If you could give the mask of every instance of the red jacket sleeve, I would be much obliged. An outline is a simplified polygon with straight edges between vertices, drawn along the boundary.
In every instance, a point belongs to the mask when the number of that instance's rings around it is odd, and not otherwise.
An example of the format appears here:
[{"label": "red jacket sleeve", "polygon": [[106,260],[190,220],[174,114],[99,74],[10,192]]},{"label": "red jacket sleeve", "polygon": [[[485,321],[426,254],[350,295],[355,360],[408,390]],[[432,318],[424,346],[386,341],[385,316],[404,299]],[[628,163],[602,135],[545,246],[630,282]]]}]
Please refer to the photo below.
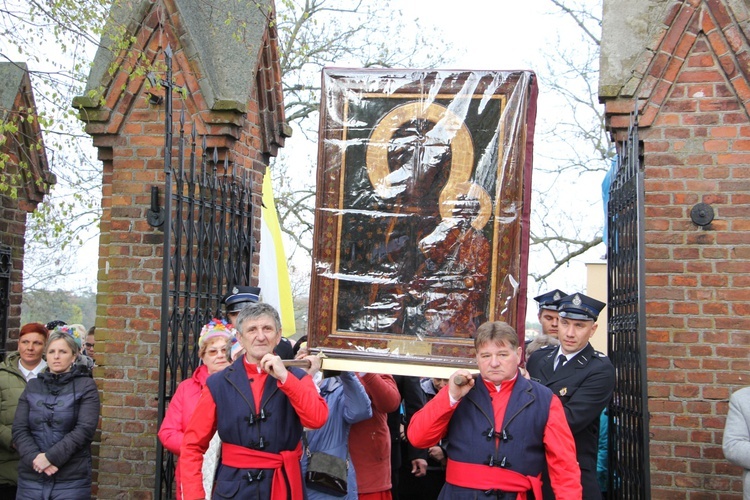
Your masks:
[{"label": "red jacket sleeve", "polygon": [[180,452],[180,462],[183,499],[188,500],[205,499],[202,478],[202,472],[203,456],[209,445],[212,438],[216,431],[216,406],[209,389],[205,385],[195,411],[185,432]]},{"label": "red jacket sleeve", "polygon": [[449,396],[448,385],[436,394],[434,398],[427,403],[423,408],[413,415],[407,430],[408,441],[416,448],[420,448],[425,449],[435,445],[447,434],[448,427],[451,417],[460,403],[451,407]]},{"label": "red jacket sleeve", "polygon": [[290,373],[287,378],[284,384],[277,382],[279,388],[289,399],[291,404],[299,417],[303,426],[309,429],[317,429],[322,427],[326,423],[328,416],[328,408],[326,402],[319,394],[310,376],[305,376],[299,380],[295,375]]},{"label": "red jacket sleeve", "polygon": [[582,496],[581,474],[576,455],[575,442],[567,422],[562,404],[558,397],[553,395],[550,405],[549,417],[546,425],[543,439],[547,464],[552,488],[558,500],[580,500]]},{"label": "red jacket sleeve", "polygon": [[389,413],[397,410],[400,404],[401,398],[396,382],[391,375],[367,373],[359,377],[371,400],[373,408],[384,413]]},{"label": "red jacket sleeve", "polygon": [[183,411],[184,385],[180,384],[170,402],[164,419],[158,433],[158,437],[165,448],[172,453],[179,456],[184,435],[183,422]]}]

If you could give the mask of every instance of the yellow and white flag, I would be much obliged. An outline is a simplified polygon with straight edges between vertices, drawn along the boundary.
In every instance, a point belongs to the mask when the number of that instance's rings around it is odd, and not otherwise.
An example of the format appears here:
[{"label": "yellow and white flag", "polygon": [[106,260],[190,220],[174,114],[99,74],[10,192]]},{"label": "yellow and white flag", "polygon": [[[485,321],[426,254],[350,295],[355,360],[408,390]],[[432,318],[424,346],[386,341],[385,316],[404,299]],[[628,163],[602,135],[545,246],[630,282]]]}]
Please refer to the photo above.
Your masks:
[{"label": "yellow and white flag", "polygon": [[270,170],[267,166],[264,178],[262,192],[263,205],[261,227],[259,285],[261,289],[262,301],[273,305],[279,312],[282,323],[282,332],[284,336],[288,337],[296,333],[294,311],[289,274],[286,256],[283,247],[282,236],[273,194]]}]

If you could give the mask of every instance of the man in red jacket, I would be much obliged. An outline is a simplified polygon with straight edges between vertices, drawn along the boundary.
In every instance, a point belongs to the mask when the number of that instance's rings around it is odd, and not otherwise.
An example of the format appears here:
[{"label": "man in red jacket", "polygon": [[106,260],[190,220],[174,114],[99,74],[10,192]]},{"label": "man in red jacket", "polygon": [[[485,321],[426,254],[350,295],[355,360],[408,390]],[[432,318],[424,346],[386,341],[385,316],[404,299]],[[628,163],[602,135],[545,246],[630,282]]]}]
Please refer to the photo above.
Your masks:
[{"label": "man in red jacket", "polygon": [[204,454],[214,433],[218,431],[222,443],[220,464],[216,475],[215,496],[221,498],[260,498],[274,500],[303,500],[304,492],[300,463],[302,454],[301,439],[303,428],[318,429],[326,423],[328,408],[309,375],[296,367],[287,369],[273,350],[281,338],[281,322],[277,311],[270,304],[252,303],[244,306],[237,318],[238,339],[246,353],[226,369],[208,378],[193,416],[186,431],[181,449],[183,499],[191,500],[204,498],[201,469]]},{"label": "man in red jacket", "polygon": [[350,430],[349,445],[351,458],[355,469],[360,500],[388,500],[392,499],[391,490],[391,441],[389,429],[387,423],[387,414],[397,409],[402,400],[395,381],[391,375],[367,374],[360,374],[360,379],[371,401],[373,417],[353,425]]},{"label": "man in red jacket", "polygon": [[[446,481],[439,498],[457,500],[502,494],[506,500],[525,499],[531,491],[536,499],[542,498],[542,473],[547,466],[557,500],[581,500],[581,473],[576,460],[574,443],[560,400],[547,388],[520,375],[521,348],[515,330],[504,322],[486,322],[477,329],[475,340],[476,359],[480,374],[475,382],[467,370],[458,370],[446,386],[413,417],[407,433],[410,442],[417,448],[429,448],[447,436],[447,454]],[[468,382],[462,385],[457,375]]]}]

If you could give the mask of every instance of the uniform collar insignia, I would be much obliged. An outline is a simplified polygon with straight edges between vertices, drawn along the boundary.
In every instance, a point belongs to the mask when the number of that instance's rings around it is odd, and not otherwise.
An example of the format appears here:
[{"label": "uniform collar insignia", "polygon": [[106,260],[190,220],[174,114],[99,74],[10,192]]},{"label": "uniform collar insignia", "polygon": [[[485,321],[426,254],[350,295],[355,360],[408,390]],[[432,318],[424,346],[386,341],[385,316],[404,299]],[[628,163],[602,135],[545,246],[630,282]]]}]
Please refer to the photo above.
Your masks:
[{"label": "uniform collar insignia", "polygon": [[561,396],[565,396],[567,393],[567,387],[563,387],[565,388],[560,389],[559,394]]}]

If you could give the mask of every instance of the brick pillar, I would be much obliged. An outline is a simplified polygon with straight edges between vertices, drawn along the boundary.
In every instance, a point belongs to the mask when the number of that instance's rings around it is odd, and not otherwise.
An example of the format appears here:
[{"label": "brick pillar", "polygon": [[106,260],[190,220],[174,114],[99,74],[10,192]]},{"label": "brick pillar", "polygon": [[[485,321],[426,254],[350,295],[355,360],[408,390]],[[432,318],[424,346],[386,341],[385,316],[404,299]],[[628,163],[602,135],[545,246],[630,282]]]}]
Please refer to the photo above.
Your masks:
[{"label": "brick pillar", "polygon": [[6,195],[0,195],[0,245],[10,247],[11,254],[9,262],[3,262],[3,267],[8,266],[10,270],[10,279],[8,297],[7,323],[8,327],[4,352],[11,352],[17,349],[17,340],[20,327],[21,308],[23,285],[23,267],[27,211],[19,206],[19,200]]},{"label": "brick pillar", "polygon": [[4,93],[0,100],[4,124],[14,123],[16,130],[5,132],[4,142],[0,146],[3,163],[0,167],[1,182],[15,191],[12,197],[10,191],[0,194],[0,245],[10,247],[11,253],[9,261],[5,260],[0,264],[4,270],[10,269],[10,286],[8,292],[7,331],[5,353],[17,350],[17,340],[20,327],[23,286],[23,264],[25,252],[25,234],[28,214],[34,211],[56,179],[49,171],[40,127],[36,117],[34,96],[26,65],[22,63],[2,62],[0,66]]},{"label": "brick pillar", "polygon": [[[726,403],[733,387],[744,385],[741,372],[749,369],[747,343],[750,338],[750,296],[747,275],[750,264],[750,248],[747,230],[748,212],[742,213],[750,195],[750,182],[746,163],[750,156],[750,120],[709,47],[705,36],[699,36],[689,53],[672,89],[653,125],[643,133],[646,171],[646,228],[647,316],[649,347],[649,380],[660,381],[651,383],[649,393],[656,396],[650,405],[652,441],[652,482],[655,495],[678,488],[692,491],[709,486],[718,490],[729,490],[731,481],[721,448],[721,441]],[[701,229],[690,220],[691,207],[700,202],[712,205],[717,217],[710,226]]]},{"label": "brick pillar", "polygon": [[[174,131],[180,130],[180,111],[185,108],[187,136],[194,127],[199,136],[205,136],[211,152],[216,146],[222,159],[227,154],[238,169],[247,171],[258,190],[253,194],[254,215],[253,230],[256,241],[260,239],[261,181],[271,152],[263,149],[284,145],[279,126],[267,124],[283,116],[283,105],[271,99],[282,111],[268,117],[268,104],[259,107],[259,92],[270,96],[279,84],[277,72],[268,80],[266,55],[276,55],[274,32],[265,16],[257,39],[250,40],[259,55],[251,67],[231,67],[247,58],[247,47],[209,39],[206,47],[190,38],[196,27],[187,28],[192,19],[187,0],[180,3],[165,2],[161,7],[142,1],[137,11],[115,12],[115,16],[131,16],[136,44],[114,58],[115,73],[93,83],[104,85],[103,101],[81,96],[74,101],[99,152],[103,167],[102,209],[97,300],[97,362],[101,365],[94,371],[102,395],[102,432],[97,493],[100,498],[152,498],[154,489],[158,394],[163,251],[163,232],[147,225],[151,186],[160,186],[160,206],[164,207],[164,105],[151,103],[145,77],[127,69],[137,66],[136,57],[141,53],[152,65],[164,67],[164,50],[168,43],[173,53],[174,83],[185,91],[174,95]],[[245,95],[230,100],[211,84],[223,81],[223,75],[207,79],[204,56],[220,49],[234,78],[242,70]],[[91,74],[107,75],[97,64],[111,69],[112,56],[100,51]],[[247,7],[259,15],[266,12],[251,4]],[[257,277],[257,252],[252,275]],[[258,90],[258,81],[269,83]]]},{"label": "brick pillar", "polygon": [[[652,498],[666,499],[689,498],[717,499],[742,498],[741,470],[725,461],[721,447],[728,398],[734,390],[749,384],[750,302],[750,173],[749,54],[746,27],[738,22],[749,18],[744,3],[718,1],[665,1],[664,17],[653,25],[633,72],[617,94],[603,95],[609,127],[615,136],[622,139],[634,98],[638,98],[645,179],[645,278],[651,490]],[[690,212],[698,202],[711,205],[716,218],[705,227],[692,222]]]}]

